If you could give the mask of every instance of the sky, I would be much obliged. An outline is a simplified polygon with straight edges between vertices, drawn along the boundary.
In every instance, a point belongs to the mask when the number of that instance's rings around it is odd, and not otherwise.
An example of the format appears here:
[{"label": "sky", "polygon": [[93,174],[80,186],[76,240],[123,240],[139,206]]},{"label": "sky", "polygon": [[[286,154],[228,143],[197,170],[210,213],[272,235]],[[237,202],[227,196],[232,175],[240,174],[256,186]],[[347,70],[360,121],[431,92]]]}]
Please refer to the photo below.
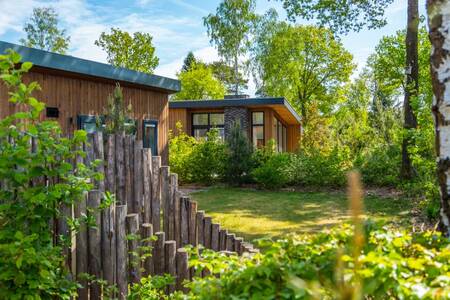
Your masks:
[{"label": "sky", "polygon": [[[202,18],[210,13],[214,13],[221,0],[0,0],[0,40],[15,43],[19,43],[20,38],[24,37],[23,26],[32,13],[33,7],[52,6],[59,15],[60,26],[66,30],[71,39],[68,54],[77,57],[106,63],[106,52],[93,44],[101,33],[115,27],[131,32],[139,31],[151,33],[160,63],[154,74],[175,78],[183,63],[185,57],[189,51],[193,51],[195,56],[206,62],[218,60],[217,50],[210,44]],[[375,47],[382,36],[394,34],[398,30],[406,28],[406,12],[407,0],[396,0],[387,8],[386,15],[388,25],[380,29],[374,30],[366,30],[356,33],[351,33],[341,38],[345,48],[353,54],[355,62],[358,66],[356,73],[363,67],[368,56],[373,52]],[[257,0],[256,11],[261,14],[270,8],[274,8],[278,11],[281,18],[285,18],[285,11],[277,0]],[[425,15],[425,0],[419,0],[420,14]],[[254,95],[255,87],[251,79],[247,94]]]}]

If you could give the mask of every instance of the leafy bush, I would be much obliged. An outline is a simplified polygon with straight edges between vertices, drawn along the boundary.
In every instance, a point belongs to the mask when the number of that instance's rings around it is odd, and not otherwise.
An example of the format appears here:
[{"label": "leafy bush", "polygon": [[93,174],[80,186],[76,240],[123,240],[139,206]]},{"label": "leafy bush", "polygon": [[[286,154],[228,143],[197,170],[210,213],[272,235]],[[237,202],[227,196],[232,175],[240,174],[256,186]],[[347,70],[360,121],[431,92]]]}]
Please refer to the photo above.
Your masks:
[{"label": "leafy bush", "polygon": [[169,159],[171,171],[178,174],[179,181],[182,183],[187,183],[192,182],[192,171],[190,168],[190,159],[193,152],[198,143],[196,139],[188,135],[183,131],[182,125],[179,121],[176,125],[177,129],[177,135],[175,135],[171,132],[169,136]]},{"label": "leafy bush", "polygon": [[252,175],[254,180],[259,186],[268,189],[278,189],[284,186],[291,181],[291,177],[288,168],[290,164],[291,160],[291,155],[287,153],[282,153],[278,154],[275,154],[271,156],[263,163],[252,171]]},{"label": "leafy bush", "polygon": [[195,182],[205,184],[212,184],[221,180],[223,176],[225,160],[226,160],[225,151],[225,144],[222,142],[216,129],[211,129],[207,134],[207,138],[195,146],[188,161],[188,166],[190,170],[192,181]]},{"label": "leafy bush", "polygon": [[351,168],[351,164],[345,152],[343,153],[336,148],[335,148],[329,153],[322,153],[318,151],[308,151],[302,150],[293,157],[290,167],[290,171],[292,174],[292,180],[294,185],[311,186],[321,186],[336,187],[343,186],[346,181],[346,172]]},{"label": "leafy bush", "polygon": [[22,75],[31,68],[31,63],[22,63],[19,69],[14,68],[20,63],[21,56],[11,51],[5,55],[0,55],[0,77],[10,90],[9,102],[17,105],[18,111],[0,121],[0,180],[2,188],[0,194],[0,299],[69,299],[76,295],[77,284],[71,280],[64,262],[65,258],[62,254],[62,246],[70,242],[70,237],[58,236],[58,245],[54,244],[54,234],[49,226],[54,221],[64,217],[74,232],[81,220],[75,220],[61,214],[62,207],[72,205],[83,198],[84,193],[91,189],[91,180],[100,178],[82,164],[78,164],[74,170],[70,162],[83,152],[75,151],[86,139],[86,132],[76,130],[73,138],[63,138],[59,125],[55,122],[38,120],[45,105],[33,97],[32,93],[40,87],[35,81],[27,85],[22,82]]},{"label": "leafy bush", "polygon": [[230,135],[227,139],[226,143],[227,147],[227,155],[225,169],[225,181],[234,185],[239,185],[243,183],[248,182],[252,167],[252,158],[253,148],[245,132],[241,128],[240,123],[235,122],[231,129]]}]

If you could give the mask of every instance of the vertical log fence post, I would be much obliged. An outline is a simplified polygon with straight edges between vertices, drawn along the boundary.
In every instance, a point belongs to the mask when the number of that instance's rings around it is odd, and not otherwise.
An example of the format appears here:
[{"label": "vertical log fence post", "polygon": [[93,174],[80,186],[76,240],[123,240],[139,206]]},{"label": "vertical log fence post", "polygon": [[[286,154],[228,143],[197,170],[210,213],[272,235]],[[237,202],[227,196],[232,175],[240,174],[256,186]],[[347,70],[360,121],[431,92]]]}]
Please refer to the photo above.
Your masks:
[{"label": "vertical log fence post", "polygon": [[196,229],[198,237],[198,244],[205,246],[204,245],[204,211],[198,211],[196,217]]},{"label": "vertical log fence post", "polygon": [[183,247],[189,243],[189,232],[188,228],[189,226],[188,213],[189,209],[188,205],[189,199],[188,197],[183,196],[181,197],[180,208],[180,213],[181,223],[180,221],[181,227],[181,242],[180,246]]},{"label": "vertical log fence post", "polygon": [[[164,248],[165,254],[165,273],[169,274],[176,278],[176,242],[172,240],[173,241],[166,241],[165,244]],[[175,291],[175,285],[169,285],[168,288],[168,292],[171,293]]]},{"label": "vertical log fence post", "polygon": [[207,216],[204,219],[204,238],[205,248],[211,249],[211,232],[212,218]]},{"label": "vertical log fence post", "polygon": [[117,278],[117,286],[119,294],[119,299],[126,299],[127,295],[127,281],[128,274],[127,269],[128,264],[127,261],[128,255],[127,250],[126,225],[127,205],[117,205],[116,208],[116,230],[117,234],[116,239],[116,255],[117,263],[116,261],[117,271],[116,270]]},{"label": "vertical log fence post", "polygon": [[116,137],[116,178],[117,178],[116,191],[117,203],[122,205],[126,204],[125,187],[125,178],[124,151],[124,134],[118,134],[114,137]]},{"label": "vertical log fence post", "polygon": [[154,231],[156,232],[160,231],[161,226],[160,222],[161,198],[160,178],[161,156],[152,156],[152,173],[153,177],[152,184],[152,193],[151,206],[152,222]]},{"label": "vertical log fence post", "polygon": [[152,182],[152,164],[151,149],[147,148],[142,150],[142,166],[139,167],[143,170],[143,219],[142,223],[152,223],[152,187],[153,189]]},{"label": "vertical log fence post", "polygon": [[184,281],[189,279],[188,258],[188,254],[184,248],[180,248],[177,250],[176,259],[176,268],[177,272],[176,285],[176,289],[185,292],[187,292],[187,288],[184,287],[183,283]]},{"label": "vertical log fence post", "polygon": [[140,235],[139,234],[139,215],[135,213],[131,214],[128,214],[126,218],[127,231],[128,235],[128,259],[129,273],[128,271],[129,277],[129,283],[138,283],[141,277],[140,266],[139,240]]},{"label": "vertical log fence post", "polygon": [[170,168],[167,166],[161,166],[160,171],[161,193],[161,200],[163,212],[163,231],[165,232],[168,239],[171,239],[169,231],[169,217],[170,211],[169,207],[170,203]]},{"label": "vertical log fence post", "polygon": [[[89,274],[94,276],[98,279],[102,278],[101,245],[101,217],[99,209],[101,200],[101,192],[98,190],[93,190],[88,193],[88,197],[87,206],[89,208],[88,213],[92,216],[95,221],[96,227],[89,227],[88,234],[89,243],[88,241],[89,257],[88,262],[89,270]],[[100,285],[96,282],[91,284],[90,291],[90,298],[95,300],[101,298],[101,289]]]},{"label": "vertical log fence post", "polygon": [[[76,271],[78,282],[83,286],[78,289],[78,294],[80,299],[88,299],[88,292],[87,281],[79,279],[79,275],[83,274],[88,272],[88,234],[86,225],[83,221],[80,226],[79,230],[76,236]],[[78,202],[75,207],[75,217],[79,218],[87,214],[86,203],[87,193],[84,199]]]},{"label": "vertical log fence post", "polygon": [[151,239],[153,235],[153,228],[152,224],[148,223],[144,223],[143,225],[142,223],[142,245],[144,249],[145,252],[143,254],[146,256],[143,262],[144,276],[153,275],[154,273],[153,261],[153,257],[150,255],[152,251],[153,243]]},{"label": "vertical log fence post", "polygon": [[[152,165],[147,161],[145,166],[143,163],[143,144],[142,140],[136,140],[134,147],[134,176],[133,174],[134,180],[134,204],[133,204],[135,212],[140,214],[140,222],[145,223],[150,222],[144,218],[144,212],[143,208],[144,200],[144,170],[146,167],[146,165]],[[150,187],[150,179],[148,179],[148,186]],[[150,203],[151,196],[147,198]],[[150,178],[149,174],[147,174],[148,178]]]},{"label": "vertical log fence post", "polygon": [[168,211],[167,216],[168,214],[168,230],[169,240],[175,240],[176,242],[175,217],[175,212],[176,214],[175,205],[175,200],[177,192],[178,186],[178,175],[176,174],[170,174],[170,178],[169,183],[170,188],[168,198],[168,203],[167,207]]},{"label": "vertical log fence post", "polygon": [[188,201],[188,223],[189,229],[188,227],[189,237],[189,244],[195,246],[199,245],[198,244],[198,240],[196,228],[196,220],[197,206],[197,202],[193,201]]},{"label": "vertical log fence post", "polygon": [[211,249],[215,251],[219,251],[219,239],[220,225],[215,223],[214,222],[211,226]]},{"label": "vertical log fence post", "polygon": [[155,243],[154,252],[153,250],[154,265],[154,269],[155,275],[164,275],[165,263],[164,257],[165,258],[164,252],[165,234],[164,232],[158,232],[154,235],[156,235],[157,239]]}]

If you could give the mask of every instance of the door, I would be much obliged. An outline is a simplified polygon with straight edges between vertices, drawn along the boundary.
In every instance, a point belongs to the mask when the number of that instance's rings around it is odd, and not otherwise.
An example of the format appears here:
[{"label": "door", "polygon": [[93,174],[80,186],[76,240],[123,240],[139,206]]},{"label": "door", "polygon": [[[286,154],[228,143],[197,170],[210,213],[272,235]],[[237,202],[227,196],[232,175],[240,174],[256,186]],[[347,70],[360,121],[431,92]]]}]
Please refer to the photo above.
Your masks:
[{"label": "door", "polygon": [[143,144],[144,148],[150,148],[151,150],[152,155],[158,155],[158,121],[154,120],[144,120],[143,125]]}]

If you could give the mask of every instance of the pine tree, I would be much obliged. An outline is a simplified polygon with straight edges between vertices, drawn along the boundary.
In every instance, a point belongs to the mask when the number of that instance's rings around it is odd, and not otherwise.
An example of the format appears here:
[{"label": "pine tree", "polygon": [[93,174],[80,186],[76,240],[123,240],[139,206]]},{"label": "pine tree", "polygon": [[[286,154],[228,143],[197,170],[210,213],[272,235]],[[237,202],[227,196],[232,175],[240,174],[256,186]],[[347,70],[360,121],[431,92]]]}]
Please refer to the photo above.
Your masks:
[{"label": "pine tree", "polygon": [[106,107],[104,111],[105,132],[110,134],[123,133],[131,134],[135,132],[136,126],[129,121],[133,119],[129,116],[132,110],[131,103],[126,107],[124,103],[122,89],[118,83],[117,83],[113,93],[108,96],[108,102]]},{"label": "pine tree", "polygon": [[195,56],[191,50],[187,55],[185,59],[184,60],[183,65],[181,71],[182,72],[186,72],[191,70],[192,66],[198,63],[198,62]]}]

